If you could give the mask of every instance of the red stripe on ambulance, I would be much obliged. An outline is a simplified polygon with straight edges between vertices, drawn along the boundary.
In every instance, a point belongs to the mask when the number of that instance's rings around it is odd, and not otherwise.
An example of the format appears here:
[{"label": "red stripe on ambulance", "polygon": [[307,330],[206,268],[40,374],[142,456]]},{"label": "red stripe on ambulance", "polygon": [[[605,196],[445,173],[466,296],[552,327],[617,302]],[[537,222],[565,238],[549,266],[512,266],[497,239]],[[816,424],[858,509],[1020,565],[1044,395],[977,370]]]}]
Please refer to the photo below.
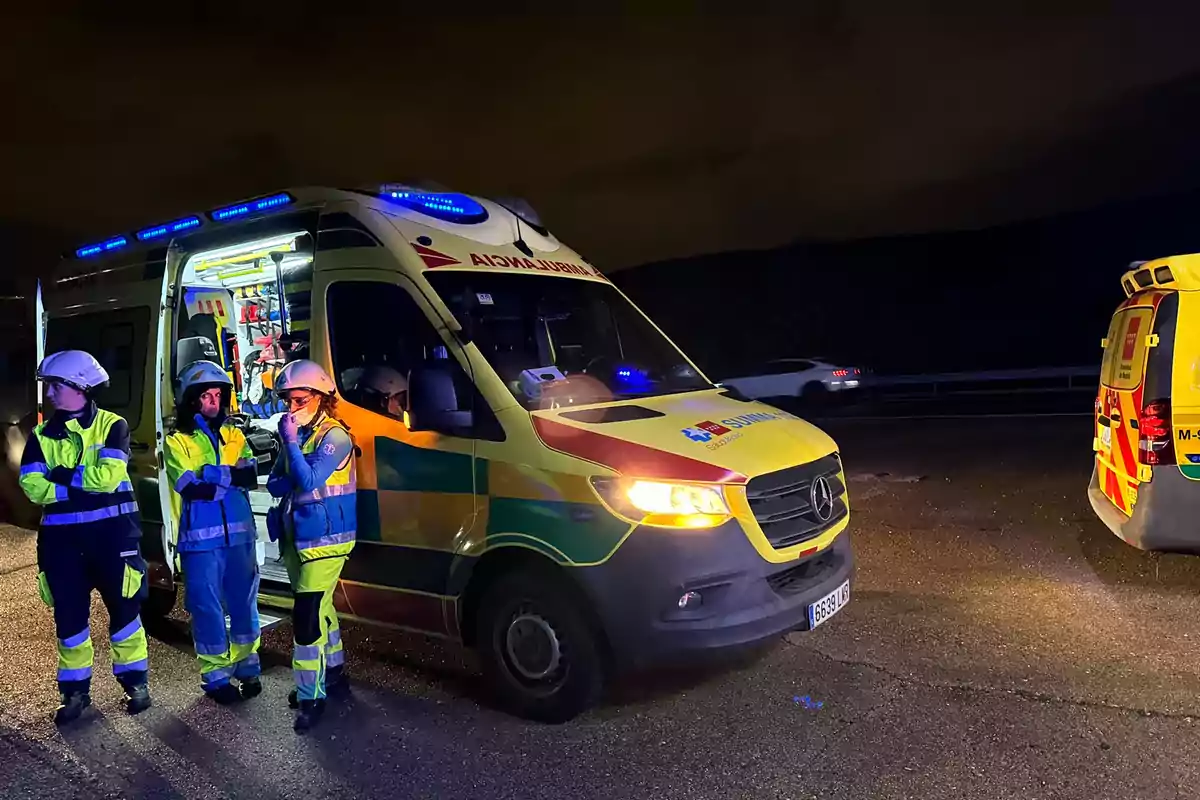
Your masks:
[{"label": "red stripe on ambulance", "polygon": [[461,263],[458,259],[417,243],[410,244],[429,268],[433,268]]},{"label": "red stripe on ambulance", "polygon": [[731,470],[643,445],[625,441],[576,427],[535,416],[534,421],[535,432],[544,444],[552,449],[608,467],[626,476],[664,480],[679,480],[718,483],[746,483],[747,477]]}]

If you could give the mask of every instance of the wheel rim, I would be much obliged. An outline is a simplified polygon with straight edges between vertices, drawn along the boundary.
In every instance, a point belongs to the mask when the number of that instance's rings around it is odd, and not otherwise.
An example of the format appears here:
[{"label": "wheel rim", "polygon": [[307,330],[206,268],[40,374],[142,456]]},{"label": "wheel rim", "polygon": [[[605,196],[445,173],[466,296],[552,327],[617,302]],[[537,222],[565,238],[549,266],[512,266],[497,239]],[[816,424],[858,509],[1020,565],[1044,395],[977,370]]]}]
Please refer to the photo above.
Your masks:
[{"label": "wheel rim", "polygon": [[516,676],[526,681],[544,685],[553,681],[564,665],[562,644],[552,624],[542,616],[529,610],[522,610],[512,616],[504,636],[504,652],[506,660]]}]

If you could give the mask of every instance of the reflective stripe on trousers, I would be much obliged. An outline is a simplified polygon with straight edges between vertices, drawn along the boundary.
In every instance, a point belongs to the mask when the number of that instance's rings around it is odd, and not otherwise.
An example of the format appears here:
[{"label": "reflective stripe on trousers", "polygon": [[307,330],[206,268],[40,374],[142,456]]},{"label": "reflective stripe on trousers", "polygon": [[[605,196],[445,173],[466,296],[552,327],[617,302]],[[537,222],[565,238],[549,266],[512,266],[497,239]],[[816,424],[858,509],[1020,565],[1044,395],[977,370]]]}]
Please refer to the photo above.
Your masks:
[{"label": "reflective stripe on trousers", "polygon": [[[123,628],[112,634],[110,640],[113,675],[120,676],[124,673],[148,670],[148,652],[146,635],[139,616]],[[58,641],[58,664],[57,679],[61,682],[77,681],[90,679],[93,667],[94,651],[89,629],[85,629],[74,635]]]}]

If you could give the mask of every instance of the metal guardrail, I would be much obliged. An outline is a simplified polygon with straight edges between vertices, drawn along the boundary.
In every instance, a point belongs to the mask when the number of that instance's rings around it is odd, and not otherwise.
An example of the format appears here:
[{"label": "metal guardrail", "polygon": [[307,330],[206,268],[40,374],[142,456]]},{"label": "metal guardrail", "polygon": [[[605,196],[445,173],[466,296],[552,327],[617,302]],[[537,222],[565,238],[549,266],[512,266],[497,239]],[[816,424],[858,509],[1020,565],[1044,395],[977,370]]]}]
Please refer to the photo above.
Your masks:
[{"label": "metal guardrail", "polygon": [[950,395],[1095,391],[1099,380],[1100,367],[1087,366],[1001,370],[889,376],[871,375],[863,383],[868,392],[882,394],[892,397],[922,397]]}]

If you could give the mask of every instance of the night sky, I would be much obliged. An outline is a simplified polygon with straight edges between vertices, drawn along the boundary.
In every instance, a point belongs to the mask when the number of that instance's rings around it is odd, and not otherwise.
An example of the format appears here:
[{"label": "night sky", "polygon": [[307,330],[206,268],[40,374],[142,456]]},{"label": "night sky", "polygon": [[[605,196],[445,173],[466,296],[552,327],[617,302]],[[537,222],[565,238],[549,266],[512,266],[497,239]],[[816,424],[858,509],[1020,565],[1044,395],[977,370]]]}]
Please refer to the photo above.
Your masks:
[{"label": "night sky", "polygon": [[[513,2],[453,18],[423,16],[395,5],[257,2],[253,11],[222,4],[223,13],[173,11],[164,5],[37,17],[32,10],[5,21],[0,56],[7,122],[0,130],[0,239],[9,255],[4,273],[25,275],[68,245],[287,185],[321,183],[342,186],[423,176],[464,192],[527,197],[559,236],[605,270],[723,252],[986,227],[1200,187],[1200,51],[1194,45],[1200,10],[1195,4],[1112,3],[1104,16],[1091,11],[1097,4],[971,3],[812,2],[782,13],[535,16]],[[850,288],[872,305],[871,288],[891,281],[869,277],[909,266],[883,253]],[[817,270],[819,263],[791,261],[779,270]]]}]

